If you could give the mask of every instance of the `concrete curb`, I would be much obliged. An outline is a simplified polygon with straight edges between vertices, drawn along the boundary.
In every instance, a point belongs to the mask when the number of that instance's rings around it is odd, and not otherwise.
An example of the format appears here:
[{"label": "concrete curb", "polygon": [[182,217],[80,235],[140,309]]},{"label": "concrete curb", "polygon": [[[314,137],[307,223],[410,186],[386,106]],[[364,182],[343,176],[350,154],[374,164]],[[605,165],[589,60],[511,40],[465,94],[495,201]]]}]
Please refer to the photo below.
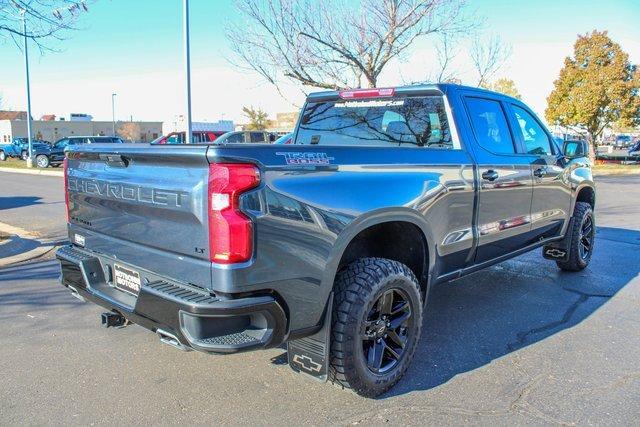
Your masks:
[{"label": "concrete curb", "polygon": [[21,174],[37,175],[52,176],[59,177],[63,177],[63,173],[62,170],[58,171],[49,170],[41,169],[22,169],[12,168],[0,167],[0,172],[16,173]]},{"label": "concrete curb", "polygon": [[[40,257],[55,248],[53,244],[43,242],[39,240],[37,234],[28,231],[19,227],[15,227],[4,223],[0,223],[0,233],[9,236],[7,242],[0,244],[0,254],[2,251],[3,247],[11,245],[11,251],[25,251],[11,256],[0,258],[0,268],[14,264],[34,259]],[[37,246],[33,247],[33,242],[37,242]]]}]

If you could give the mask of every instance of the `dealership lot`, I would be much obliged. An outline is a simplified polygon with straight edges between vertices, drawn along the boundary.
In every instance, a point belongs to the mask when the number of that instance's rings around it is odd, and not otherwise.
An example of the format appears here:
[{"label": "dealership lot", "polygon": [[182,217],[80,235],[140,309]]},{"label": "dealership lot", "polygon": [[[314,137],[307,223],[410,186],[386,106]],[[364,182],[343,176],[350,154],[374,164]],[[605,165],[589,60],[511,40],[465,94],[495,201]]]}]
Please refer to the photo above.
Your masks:
[{"label": "dealership lot", "polygon": [[[0,269],[0,324],[4,333],[0,350],[0,372],[4,372],[0,396],[0,423],[115,423],[124,424],[193,422],[198,423],[307,424],[406,423],[526,423],[539,424],[568,423],[632,424],[640,415],[640,374],[637,353],[640,343],[640,176],[599,178],[598,183],[597,219],[599,226],[595,256],[588,270],[575,274],[562,273],[536,251],[435,289],[429,300],[421,345],[406,377],[390,393],[375,401],[296,375],[286,366],[283,349],[226,356],[210,356],[194,352],[183,353],[160,343],[153,334],[137,326],[109,330],[100,327],[100,308],[79,302],[57,283],[59,270],[55,261],[46,260]],[[64,201],[59,178],[1,173],[10,190],[0,197],[2,221],[57,239],[64,234]]]}]

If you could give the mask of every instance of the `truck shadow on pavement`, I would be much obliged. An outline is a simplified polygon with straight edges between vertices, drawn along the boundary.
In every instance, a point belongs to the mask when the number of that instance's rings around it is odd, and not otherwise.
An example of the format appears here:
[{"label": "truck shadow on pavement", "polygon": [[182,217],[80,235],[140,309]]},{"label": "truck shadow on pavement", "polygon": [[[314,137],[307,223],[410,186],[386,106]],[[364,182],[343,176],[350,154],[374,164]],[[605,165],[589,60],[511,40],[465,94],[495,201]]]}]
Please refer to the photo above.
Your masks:
[{"label": "truck shadow on pavement", "polygon": [[417,390],[427,390],[445,383],[457,375],[483,366],[500,357],[535,343],[579,323],[597,310],[635,277],[640,272],[640,231],[600,226],[596,240],[594,256],[589,267],[581,272],[573,273],[560,271],[553,262],[542,258],[540,249],[458,280],[436,286],[431,292],[426,309],[422,336],[412,364],[403,379],[382,398],[389,397]]},{"label": "truck shadow on pavement", "polygon": [[[458,375],[484,366],[495,360],[574,326],[595,312],[640,272],[640,231],[601,226],[596,239],[594,257],[588,269],[577,273],[561,272],[552,261],[544,260],[538,250],[450,283],[439,285],[432,290],[426,309],[422,336],[412,364],[403,379],[382,398],[388,398],[419,390],[429,390],[445,383]],[[74,312],[73,316],[84,316],[83,310],[96,314],[84,305],[74,300],[65,289],[56,284],[59,273],[57,262],[49,261],[0,268],[0,313],[10,307],[36,312],[58,306]],[[45,280],[24,288],[6,287],[7,282],[27,282],[32,280]],[[286,364],[286,358],[282,354],[271,361],[276,364]]]},{"label": "truck shadow on pavement", "polygon": [[34,205],[43,204],[41,201],[42,197],[30,196],[12,196],[10,197],[0,197],[0,210],[26,207]]}]

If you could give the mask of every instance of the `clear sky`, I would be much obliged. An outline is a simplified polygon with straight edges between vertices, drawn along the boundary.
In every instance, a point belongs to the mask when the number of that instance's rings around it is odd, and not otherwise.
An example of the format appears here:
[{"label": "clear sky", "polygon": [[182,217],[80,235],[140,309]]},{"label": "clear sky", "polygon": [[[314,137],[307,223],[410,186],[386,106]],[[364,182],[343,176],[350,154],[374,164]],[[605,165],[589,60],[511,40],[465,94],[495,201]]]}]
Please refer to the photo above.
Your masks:
[{"label": "clear sky", "polygon": [[[90,113],[97,119],[111,120],[111,93],[117,93],[116,114],[119,119],[168,120],[184,111],[181,36],[181,0],[97,0],[79,22],[80,30],[69,33],[66,40],[52,45],[60,51],[42,54],[31,48],[32,107],[34,118],[46,113],[67,116],[72,112]],[[570,54],[577,35],[596,29],[605,30],[629,53],[633,62],[640,63],[640,0],[581,1],[563,0],[522,1],[518,0],[469,0],[469,10],[486,19],[486,33],[496,35],[512,48],[512,55],[496,77],[512,77],[526,102],[542,116],[549,92],[566,56]],[[229,63],[231,56],[225,36],[225,24],[239,20],[232,0],[191,0],[192,90],[194,120],[216,120],[223,118],[242,121],[242,105],[261,107],[271,114],[295,110],[290,102],[281,98],[272,87],[256,76]],[[25,109],[23,56],[11,41],[0,41],[0,91],[5,109]],[[383,74],[381,84],[392,85],[423,79],[433,70],[433,39],[422,39],[412,51],[408,62],[394,64]],[[455,66],[465,81],[471,84],[468,61],[462,53]],[[299,105],[303,99],[295,89],[286,90],[290,101]]]}]

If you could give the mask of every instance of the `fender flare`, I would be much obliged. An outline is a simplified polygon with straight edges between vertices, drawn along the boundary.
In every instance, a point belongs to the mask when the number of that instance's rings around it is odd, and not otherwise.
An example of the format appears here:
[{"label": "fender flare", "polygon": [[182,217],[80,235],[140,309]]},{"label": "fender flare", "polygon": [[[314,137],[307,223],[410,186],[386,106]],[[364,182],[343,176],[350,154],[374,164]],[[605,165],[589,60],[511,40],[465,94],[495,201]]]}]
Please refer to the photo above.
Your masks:
[{"label": "fender flare", "polygon": [[427,294],[431,283],[431,273],[435,264],[436,252],[436,246],[433,235],[427,222],[421,214],[414,210],[409,208],[382,208],[367,213],[357,218],[344,229],[339,234],[331,251],[327,259],[326,267],[322,276],[320,289],[326,301],[325,306],[332,291],[335,277],[337,273],[338,267],[344,253],[351,241],[361,232],[369,227],[388,222],[406,222],[414,225],[420,229],[426,241],[428,256],[428,262],[426,276]]}]

